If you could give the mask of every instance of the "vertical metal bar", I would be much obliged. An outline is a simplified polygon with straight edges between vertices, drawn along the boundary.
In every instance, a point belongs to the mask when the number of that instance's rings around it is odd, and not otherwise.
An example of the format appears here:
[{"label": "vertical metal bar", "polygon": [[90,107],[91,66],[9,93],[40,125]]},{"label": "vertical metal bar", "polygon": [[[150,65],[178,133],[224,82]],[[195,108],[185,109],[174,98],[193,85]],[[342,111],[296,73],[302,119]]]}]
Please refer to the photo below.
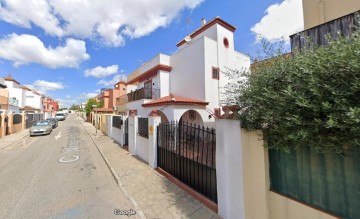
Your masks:
[{"label": "vertical metal bar", "polygon": [[[201,148],[200,141],[200,135],[198,139],[197,155],[197,167],[196,165],[197,169],[197,174],[198,172],[197,181],[197,186],[199,190],[200,188],[200,169],[201,167],[199,163],[199,157],[201,157],[201,155],[199,151],[200,146]],[[203,147],[204,137],[204,132],[200,129],[200,125],[199,127],[199,132],[200,130],[199,134],[201,135],[202,134],[202,145]]]},{"label": "vertical metal bar", "polygon": [[[206,194],[208,194],[208,143],[206,146],[206,166],[205,164],[206,172],[206,177],[205,186]],[[209,136],[209,129],[207,126],[206,131]]]}]

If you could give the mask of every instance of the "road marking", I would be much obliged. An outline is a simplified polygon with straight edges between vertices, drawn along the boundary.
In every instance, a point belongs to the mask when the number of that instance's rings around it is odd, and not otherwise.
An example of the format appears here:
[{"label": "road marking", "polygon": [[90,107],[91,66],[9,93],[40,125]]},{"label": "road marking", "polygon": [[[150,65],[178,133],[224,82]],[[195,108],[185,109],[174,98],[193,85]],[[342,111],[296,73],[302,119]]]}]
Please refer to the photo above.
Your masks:
[{"label": "road marking", "polygon": [[[81,150],[80,149],[81,141],[79,138],[79,132],[77,128],[71,127],[69,131],[70,131],[70,133],[67,146],[62,148],[62,149],[61,153],[65,155],[58,159],[58,162],[63,163],[68,163],[76,161],[80,159],[80,154]],[[55,138],[57,139],[61,137],[61,131]]]},{"label": "road marking", "polygon": [[62,137],[61,134],[61,130],[58,134],[58,135],[55,136],[56,141],[57,140]]}]

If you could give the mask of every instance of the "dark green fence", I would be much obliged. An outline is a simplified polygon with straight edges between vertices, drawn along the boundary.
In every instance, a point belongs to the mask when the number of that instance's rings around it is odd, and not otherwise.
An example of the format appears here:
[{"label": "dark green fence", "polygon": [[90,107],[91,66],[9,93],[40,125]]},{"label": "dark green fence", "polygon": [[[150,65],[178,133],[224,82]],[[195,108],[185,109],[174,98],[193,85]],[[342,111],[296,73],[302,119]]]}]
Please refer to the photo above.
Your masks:
[{"label": "dark green fence", "polygon": [[302,148],[304,149],[288,153],[270,150],[269,152],[270,170],[270,178],[271,190],[293,199],[342,218],[353,219],[360,218],[360,151],[347,152],[341,156],[337,154],[319,154],[307,148]]}]

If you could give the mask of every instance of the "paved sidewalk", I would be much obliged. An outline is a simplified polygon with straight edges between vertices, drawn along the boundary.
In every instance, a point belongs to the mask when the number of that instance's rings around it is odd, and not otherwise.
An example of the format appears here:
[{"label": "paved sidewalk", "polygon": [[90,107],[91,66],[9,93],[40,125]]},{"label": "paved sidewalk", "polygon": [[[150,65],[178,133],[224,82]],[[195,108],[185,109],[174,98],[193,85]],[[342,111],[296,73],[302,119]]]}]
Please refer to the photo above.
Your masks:
[{"label": "paved sidewalk", "polygon": [[147,165],[133,156],[127,151],[122,148],[112,139],[104,134],[100,131],[95,132],[95,127],[89,123],[81,121],[82,125],[93,139],[104,159],[111,170],[119,185],[132,202],[140,216],[147,218],[162,218],[166,219],[175,218],[191,218],[196,219],[221,218],[219,216],[197,200],[178,187],[156,171],[152,169]]},{"label": "paved sidewalk", "polygon": [[25,129],[21,131],[10,135],[7,135],[2,138],[0,138],[0,149],[1,149],[5,148],[18,141],[19,141],[27,136],[29,136],[29,129]]}]

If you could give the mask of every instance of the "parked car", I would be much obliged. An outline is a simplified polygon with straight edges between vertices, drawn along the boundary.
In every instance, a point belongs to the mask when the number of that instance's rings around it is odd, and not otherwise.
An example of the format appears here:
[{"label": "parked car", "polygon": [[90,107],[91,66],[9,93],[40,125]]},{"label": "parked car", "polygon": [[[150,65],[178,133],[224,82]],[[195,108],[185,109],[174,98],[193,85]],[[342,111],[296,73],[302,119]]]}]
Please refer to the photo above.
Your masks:
[{"label": "parked car", "polygon": [[30,128],[29,132],[30,136],[38,135],[42,135],[49,134],[52,132],[52,126],[50,122],[51,121],[43,120],[39,120]]},{"label": "parked car", "polygon": [[52,126],[52,128],[56,128],[58,125],[58,120],[55,118],[48,118],[46,119],[48,122],[49,120]]},{"label": "parked car", "polygon": [[59,121],[61,121],[65,120],[66,116],[64,113],[56,113],[55,118]]}]

